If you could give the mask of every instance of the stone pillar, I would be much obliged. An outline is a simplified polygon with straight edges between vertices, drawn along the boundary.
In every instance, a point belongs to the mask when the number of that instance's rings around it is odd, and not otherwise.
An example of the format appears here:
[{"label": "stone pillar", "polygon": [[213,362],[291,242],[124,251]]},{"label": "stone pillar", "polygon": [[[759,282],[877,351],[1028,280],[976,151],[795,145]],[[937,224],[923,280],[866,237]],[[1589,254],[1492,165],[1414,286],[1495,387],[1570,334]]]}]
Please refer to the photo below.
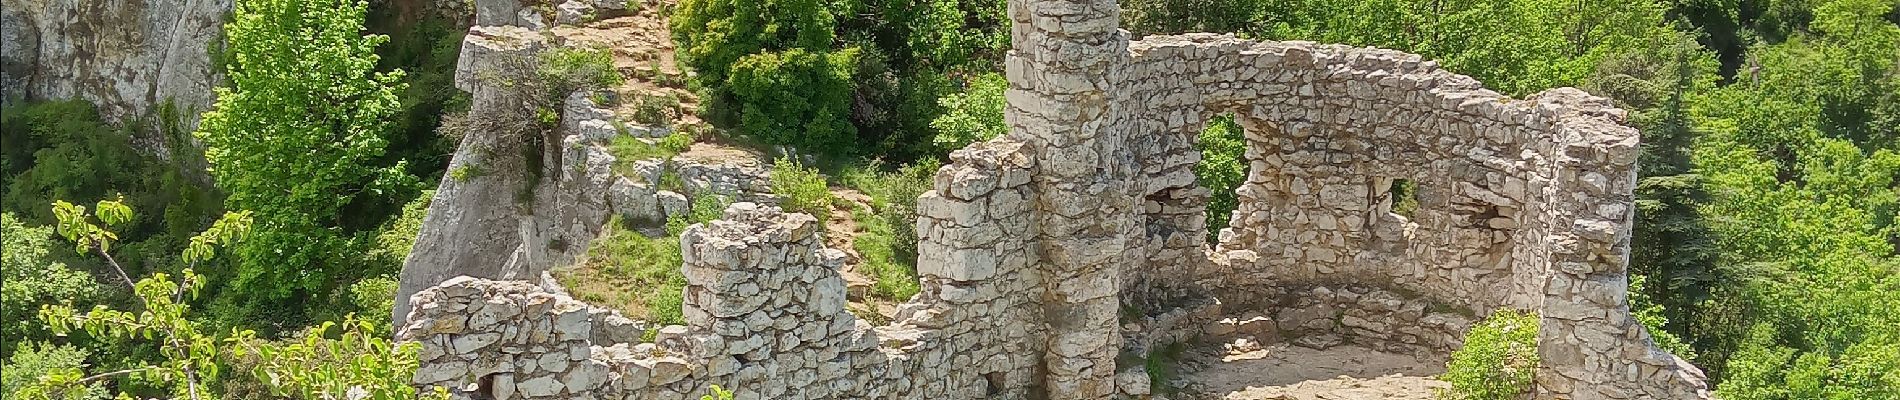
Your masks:
[{"label": "stone pillar", "polygon": [[1552,183],[1546,193],[1554,193],[1547,210],[1549,259],[1538,341],[1542,368],[1537,375],[1537,399],[1603,400],[1641,398],[1710,399],[1703,372],[1685,361],[1656,347],[1643,326],[1631,317],[1627,305],[1627,266],[1630,249],[1639,137],[1634,129],[1622,125],[1621,112],[1604,100],[1575,89],[1559,88],[1529,98],[1538,104],[1528,122],[1534,127],[1549,126],[1560,135],[1551,153]]},{"label": "stone pillar", "polygon": [[1040,148],[1035,157],[1041,170],[1031,184],[1039,194],[1036,220],[1042,230],[1036,240],[1045,284],[1043,297],[1046,326],[1049,336],[1043,361],[1047,399],[1101,399],[1114,393],[1115,358],[1120,346],[1117,319],[1120,267],[1132,261],[1128,249],[1138,232],[1134,222],[1139,205],[1129,188],[1132,154],[1126,147],[1126,131],[1118,122],[1118,107],[1110,97],[1127,54],[1127,35],[1117,30],[1119,8],[1115,0],[1010,0],[1013,45],[1006,66],[1009,82],[1007,119],[1014,137]]},{"label": "stone pillar", "polygon": [[[403,263],[393,315],[394,326],[402,327],[410,311],[411,295],[461,274],[486,279],[536,279],[540,271],[521,271],[514,257],[523,242],[518,232],[517,196],[528,183],[525,166],[515,148],[521,141],[504,138],[505,133],[492,128],[495,124],[472,124],[451,162],[450,169],[477,168],[485,173],[459,180],[444,174],[419,231],[415,246]],[[475,27],[466,35],[457,67],[456,87],[472,94],[470,115],[489,116],[519,114],[522,100],[518,91],[507,89],[501,81],[519,65],[534,58],[546,45],[540,33],[517,27]]]}]

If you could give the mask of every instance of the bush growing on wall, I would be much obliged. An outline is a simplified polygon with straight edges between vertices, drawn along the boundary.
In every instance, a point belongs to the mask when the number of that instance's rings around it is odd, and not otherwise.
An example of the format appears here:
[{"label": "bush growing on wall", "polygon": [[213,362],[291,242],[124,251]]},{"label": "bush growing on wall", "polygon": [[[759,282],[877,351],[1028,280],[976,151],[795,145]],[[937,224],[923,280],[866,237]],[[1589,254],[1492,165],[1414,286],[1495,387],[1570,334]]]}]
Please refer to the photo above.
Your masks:
[{"label": "bush growing on wall", "polygon": [[1464,347],[1454,352],[1441,379],[1451,384],[1451,389],[1438,392],[1439,398],[1447,400],[1510,400],[1528,392],[1539,363],[1536,339],[1539,323],[1537,314],[1506,309],[1499,309],[1470,331],[1465,338]]}]

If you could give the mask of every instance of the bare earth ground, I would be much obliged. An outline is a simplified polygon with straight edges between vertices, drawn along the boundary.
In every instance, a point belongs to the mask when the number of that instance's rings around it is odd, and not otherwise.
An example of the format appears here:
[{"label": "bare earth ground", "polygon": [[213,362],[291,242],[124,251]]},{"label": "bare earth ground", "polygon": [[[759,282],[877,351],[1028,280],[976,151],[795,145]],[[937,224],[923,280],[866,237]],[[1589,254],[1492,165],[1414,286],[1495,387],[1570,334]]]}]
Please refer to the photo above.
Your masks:
[{"label": "bare earth ground", "polygon": [[1244,400],[1431,400],[1435,388],[1445,388],[1449,385],[1432,377],[1444,371],[1442,361],[1421,360],[1409,355],[1388,353],[1349,344],[1318,350],[1281,343],[1264,346],[1234,346],[1206,347],[1192,351],[1185,357],[1181,382],[1192,398]]}]

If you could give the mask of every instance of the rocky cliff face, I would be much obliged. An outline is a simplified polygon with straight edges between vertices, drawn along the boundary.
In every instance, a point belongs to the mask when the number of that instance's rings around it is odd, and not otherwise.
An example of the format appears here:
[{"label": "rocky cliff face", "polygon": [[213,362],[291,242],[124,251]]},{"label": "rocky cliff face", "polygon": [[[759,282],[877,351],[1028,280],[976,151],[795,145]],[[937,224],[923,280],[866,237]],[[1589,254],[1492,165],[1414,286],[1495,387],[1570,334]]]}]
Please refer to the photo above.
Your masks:
[{"label": "rocky cliff face", "polygon": [[219,40],[224,17],[231,9],[233,0],[9,0],[0,12],[0,96],[6,103],[23,99],[80,99],[94,102],[107,119],[124,120],[158,112],[163,103],[171,100],[185,119],[186,128],[196,127],[196,114],[211,105],[215,71],[208,49]]}]

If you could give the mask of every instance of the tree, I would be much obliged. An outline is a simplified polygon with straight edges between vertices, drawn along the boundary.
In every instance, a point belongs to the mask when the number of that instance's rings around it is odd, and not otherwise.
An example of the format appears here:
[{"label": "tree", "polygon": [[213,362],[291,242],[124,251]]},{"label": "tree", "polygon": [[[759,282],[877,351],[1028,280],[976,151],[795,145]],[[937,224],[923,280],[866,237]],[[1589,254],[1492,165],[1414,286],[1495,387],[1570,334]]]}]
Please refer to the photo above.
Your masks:
[{"label": "tree", "polygon": [[[27,321],[37,310],[39,304],[63,302],[89,302],[99,293],[98,286],[87,274],[71,269],[50,257],[53,236],[52,227],[28,227],[10,213],[0,214],[0,253],[0,321]],[[24,345],[27,341],[47,339],[48,331],[34,324],[22,323],[0,323],[0,351],[14,351],[16,344]]]},{"label": "tree", "polygon": [[383,159],[392,116],[401,109],[397,97],[401,72],[373,72],[379,58],[372,52],[387,37],[361,34],[367,2],[359,0],[240,0],[226,28],[229,86],[216,89],[217,104],[205,116],[197,134],[206,144],[211,174],[228,194],[227,207],[255,211],[257,233],[238,250],[235,270],[212,273],[235,299],[227,302],[255,309],[294,299],[300,295],[325,294],[365,273],[352,260],[368,239],[350,237],[351,231],[371,227],[414,193],[414,178],[403,173],[403,162]]},{"label": "tree", "polygon": [[931,121],[931,127],[937,131],[933,143],[945,153],[966,147],[971,144],[1005,135],[1010,129],[1003,119],[1007,105],[1004,96],[1009,84],[1000,74],[991,73],[976,77],[964,92],[940,98],[940,104],[946,112]]},{"label": "tree", "polygon": [[[261,360],[251,374],[278,395],[307,400],[371,399],[384,400],[417,399],[417,391],[408,384],[417,366],[416,343],[392,344],[372,324],[346,317],[340,334],[333,331],[338,325],[327,321],[308,331],[301,341],[281,344],[258,340],[254,331],[235,329],[224,335],[208,333],[202,324],[190,319],[190,303],[205,286],[205,280],[188,266],[175,281],[167,273],[158,273],[134,283],[136,311],[118,310],[100,304],[82,313],[69,303],[42,306],[39,318],[60,336],[81,332],[98,339],[121,341],[150,341],[157,344],[160,358],[155,362],[107,372],[91,373],[71,362],[48,366],[36,381],[10,394],[28,399],[68,399],[75,394],[96,391],[99,383],[126,375],[171,385],[175,396],[193,400],[218,397],[206,383],[222,380],[234,359],[254,355]],[[96,215],[85,212],[85,208],[61,202],[61,233],[74,242],[78,250],[108,253],[117,237],[111,230],[91,222],[95,216],[107,226],[129,219],[132,210],[114,201],[102,201]],[[241,243],[250,236],[250,212],[230,212],[192,240],[181,257],[193,266],[216,257],[219,248]],[[447,399],[446,390],[438,389],[431,398]]]}]

